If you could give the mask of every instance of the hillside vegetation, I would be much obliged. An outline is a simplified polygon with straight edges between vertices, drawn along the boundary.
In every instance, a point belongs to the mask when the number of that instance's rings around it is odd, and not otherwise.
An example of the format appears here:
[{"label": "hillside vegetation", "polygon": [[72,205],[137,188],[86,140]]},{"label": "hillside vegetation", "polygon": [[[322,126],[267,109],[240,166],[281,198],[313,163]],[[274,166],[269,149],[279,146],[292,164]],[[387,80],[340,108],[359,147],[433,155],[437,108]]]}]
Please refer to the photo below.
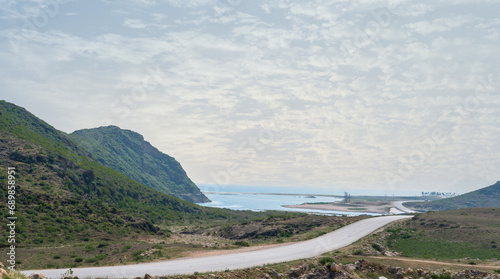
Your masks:
[{"label": "hillside vegetation", "polygon": [[[7,167],[16,167],[16,215],[18,219],[16,228],[18,245],[59,244],[84,239],[112,239],[128,236],[132,233],[167,235],[169,225],[218,220],[225,222],[258,218],[267,214],[238,212],[227,210],[202,207],[159,192],[143,185],[105,166],[89,157],[89,153],[77,145],[72,139],[22,108],[0,100],[0,184],[7,185]],[[7,230],[2,230],[2,238],[0,245],[6,248]],[[6,196],[7,187],[0,187],[0,195]],[[6,217],[7,211],[1,210],[0,217]]]},{"label": "hillside vegetation", "polygon": [[500,207],[500,181],[499,181],[492,185],[478,190],[454,197],[443,199],[441,199],[423,203],[407,203],[404,205],[413,208],[417,210],[427,211],[431,210],[435,211],[446,210],[452,210],[464,208],[485,207]]},{"label": "hillside vegetation", "polygon": [[161,192],[191,202],[207,202],[211,201],[207,197],[203,195],[193,182],[188,177],[178,161],[171,157],[161,152],[144,139],[142,135],[129,130],[124,130],[114,126],[80,130],[72,132],[71,136],[78,144],[78,145],[90,153],[92,157],[104,165],[111,168],[144,185],[148,186]]},{"label": "hillside vegetation", "polygon": [[474,259],[487,259],[498,258],[500,254],[500,208],[468,208],[450,211],[445,211],[431,212],[420,214],[407,221],[387,230],[392,234],[386,239],[390,248],[403,253],[404,256],[422,258],[445,259],[461,259],[465,258]]},{"label": "hillside vegetation", "polygon": [[[323,222],[314,222],[303,214],[291,213],[236,211],[200,206],[171,196],[144,185],[102,164],[68,135],[59,131],[22,108],[0,100],[0,185],[8,185],[7,168],[15,167],[16,201],[16,249],[18,269],[39,268],[54,268],[124,264],[185,256],[188,252],[216,249],[233,249],[247,244],[270,243],[293,241],[292,237],[307,237],[333,230],[337,225],[352,222],[355,218],[336,222],[334,217],[325,217]],[[228,231],[234,233],[239,230],[230,228],[235,225],[239,228],[245,224],[259,225],[255,221],[265,225],[265,230],[256,232],[257,239],[247,238],[242,242],[222,233]],[[8,247],[8,230],[1,230],[0,248]],[[7,187],[0,187],[0,195],[7,197]],[[7,218],[8,211],[0,210],[0,218]],[[287,228],[286,234],[277,234],[280,228]],[[294,228],[294,223],[300,223],[301,227]]]}]

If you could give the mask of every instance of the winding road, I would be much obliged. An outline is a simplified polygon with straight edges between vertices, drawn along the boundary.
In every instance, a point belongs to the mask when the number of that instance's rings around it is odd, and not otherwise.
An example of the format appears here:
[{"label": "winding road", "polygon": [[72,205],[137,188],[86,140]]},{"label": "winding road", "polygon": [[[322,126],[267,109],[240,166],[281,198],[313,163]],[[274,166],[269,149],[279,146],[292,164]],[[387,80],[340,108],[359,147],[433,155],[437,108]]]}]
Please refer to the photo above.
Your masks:
[{"label": "winding road", "polygon": [[[398,215],[394,216],[387,216],[364,219],[329,233],[313,239],[267,249],[245,252],[193,258],[180,259],[158,262],[129,265],[80,268],[73,269],[73,276],[77,276],[80,278],[92,277],[123,278],[142,277],[147,273],[153,276],[184,274],[191,274],[195,272],[200,272],[223,271],[227,269],[240,269],[274,263],[283,262],[312,257],[337,249],[344,247],[388,224],[398,220],[413,217],[406,215]],[[32,270],[20,271],[24,274],[28,275],[34,272],[42,273],[49,278],[58,278],[69,269],[50,269],[46,270]]]},{"label": "winding road", "polygon": [[392,204],[396,209],[395,214],[408,214],[416,213],[416,211],[414,211],[404,206],[403,203],[410,202],[426,202],[423,200],[411,200],[409,201],[396,201],[392,202]]}]

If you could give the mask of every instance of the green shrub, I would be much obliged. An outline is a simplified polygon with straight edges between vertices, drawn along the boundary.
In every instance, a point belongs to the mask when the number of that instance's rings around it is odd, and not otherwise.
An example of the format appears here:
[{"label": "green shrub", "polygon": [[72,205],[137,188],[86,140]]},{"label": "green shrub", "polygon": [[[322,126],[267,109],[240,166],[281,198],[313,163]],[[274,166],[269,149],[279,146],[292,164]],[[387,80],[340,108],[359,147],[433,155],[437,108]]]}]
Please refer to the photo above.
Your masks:
[{"label": "green shrub", "polygon": [[158,257],[163,257],[163,254],[161,250],[157,250],[153,252],[153,256],[154,255]]},{"label": "green shrub", "polygon": [[99,244],[98,244],[97,248],[101,248],[105,247],[109,245],[108,243],[101,243]]},{"label": "green shrub", "polygon": [[79,263],[83,261],[83,258],[79,257],[77,257],[77,259],[76,257],[74,261],[77,263]]},{"label": "green shrub", "polygon": [[144,250],[137,250],[139,251],[135,251],[131,254],[135,257],[138,256],[144,252],[146,251]]},{"label": "green shrub", "polygon": [[154,249],[161,249],[164,247],[160,244],[156,244],[151,247]]},{"label": "green shrub", "polygon": [[376,243],[372,243],[372,245],[371,245],[376,251],[381,252],[383,251],[382,247],[380,245]]},{"label": "green shrub", "polygon": [[248,247],[251,245],[247,242],[243,241],[236,241],[234,244],[234,245],[244,247]]},{"label": "green shrub", "polygon": [[326,265],[330,264],[334,262],[333,258],[329,257],[322,257],[321,259],[320,257],[319,263],[322,265]]},{"label": "green shrub", "polygon": [[103,254],[99,255],[95,257],[97,261],[98,260],[103,260],[108,256],[106,255]]},{"label": "green shrub", "polygon": [[123,252],[127,252],[131,247],[131,245],[125,245],[122,249],[121,251]]}]

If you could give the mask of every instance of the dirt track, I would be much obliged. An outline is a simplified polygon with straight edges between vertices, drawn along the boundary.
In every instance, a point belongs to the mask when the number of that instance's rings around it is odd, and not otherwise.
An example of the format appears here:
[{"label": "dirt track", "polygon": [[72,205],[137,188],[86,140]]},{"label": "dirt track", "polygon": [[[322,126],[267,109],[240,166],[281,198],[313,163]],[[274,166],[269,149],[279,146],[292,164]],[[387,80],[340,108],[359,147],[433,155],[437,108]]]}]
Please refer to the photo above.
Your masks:
[{"label": "dirt track", "polygon": [[453,263],[436,261],[428,260],[415,259],[409,258],[397,257],[393,257],[371,256],[366,256],[367,259],[377,259],[392,260],[408,262],[415,263],[421,263],[434,264],[442,266],[450,266],[463,267],[471,269],[477,268],[494,269],[498,269],[500,268],[500,264],[498,265],[473,265],[467,264]]}]

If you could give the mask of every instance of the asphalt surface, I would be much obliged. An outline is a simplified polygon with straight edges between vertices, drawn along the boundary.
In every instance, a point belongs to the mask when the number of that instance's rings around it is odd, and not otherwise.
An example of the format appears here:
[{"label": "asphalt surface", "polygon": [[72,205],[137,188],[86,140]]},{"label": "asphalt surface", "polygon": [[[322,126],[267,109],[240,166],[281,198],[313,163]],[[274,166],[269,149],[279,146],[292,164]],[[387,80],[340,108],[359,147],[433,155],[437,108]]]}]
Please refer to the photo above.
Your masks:
[{"label": "asphalt surface", "polygon": [[[408,201],[395,201],[392,203],[395,208],[400,211],[404,213],[416,213],[416,211],[414,211],[404,206],[403,203],[410,202],[424,202],[424,200],[412,200]],[[403,213],[399,213],[397,214],[401,214]]]},{"label": "asphalt surface", "polygon": [[[73,269],[73,276],[77,276],[80,278],[92,277],[111,278],[123,278],[142,277],[147,273],[153,276],[184,274],[192,274],[195,272],[211,272],[245,268],[259,266],[266,264],[283,262],[312,257],[337,249],[344,247],[388,224],[395,221],[411,217],[407,215],[402,216],[401,215],[370,218],[362,220],[314,239],[277,247],[255,251],[225,254],[221,255],[181,259],[150,263],[116,266],[77,268]],[[20,272],[28,275],[34,272],[42,273],[48,278],[61,278],[61,274],[65,273],[69,269],[49,269],[47,270],[29,270]]]}]

